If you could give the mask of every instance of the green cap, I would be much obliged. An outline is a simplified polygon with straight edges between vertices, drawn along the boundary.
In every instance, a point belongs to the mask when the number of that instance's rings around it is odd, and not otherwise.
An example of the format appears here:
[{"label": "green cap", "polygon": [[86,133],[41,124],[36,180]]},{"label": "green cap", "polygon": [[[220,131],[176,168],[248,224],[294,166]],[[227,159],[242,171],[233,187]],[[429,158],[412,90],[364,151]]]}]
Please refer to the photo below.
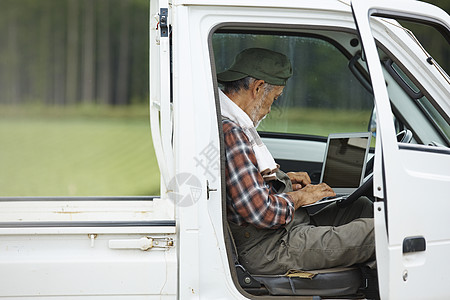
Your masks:
[{"label": "green cap", "polygon": [[229,69],[221,73],[217,74],[218,82],[229,82],[239,80],[249,76],[259,80],[263,80],[268,83],[274,85],[285,86],[287,79],[292,76],[292,69],[291,64],[287,56],[283,54],[266,49],[258,48],[250,48],[244,50],[237,55],[233,63]]}]

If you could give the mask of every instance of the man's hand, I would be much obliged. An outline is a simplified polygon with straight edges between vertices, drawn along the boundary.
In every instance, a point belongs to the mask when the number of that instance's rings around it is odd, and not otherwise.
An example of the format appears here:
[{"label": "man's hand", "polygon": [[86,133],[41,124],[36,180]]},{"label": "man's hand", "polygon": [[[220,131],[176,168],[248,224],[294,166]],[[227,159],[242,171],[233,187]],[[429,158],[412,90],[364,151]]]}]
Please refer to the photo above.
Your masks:
[{"label": "man's hand", "polygon": [[325,183],[323,183],[316,185],[310,185],[312,184],[307,185],[301,189],[291,192],[287,193],[293,201],[295,209],[297,209],[302,206],[308,205],[316,202],[321,199],[325,197],[336,196],[335,192]]},{"label": "man's hand", "polygon": [[309,176],[306,172],[288,172],[287,174],[290,179],[292,183],[292,187],[294,191],[301,189],[306,186],[310,184],[311,184],[311,180]]}]

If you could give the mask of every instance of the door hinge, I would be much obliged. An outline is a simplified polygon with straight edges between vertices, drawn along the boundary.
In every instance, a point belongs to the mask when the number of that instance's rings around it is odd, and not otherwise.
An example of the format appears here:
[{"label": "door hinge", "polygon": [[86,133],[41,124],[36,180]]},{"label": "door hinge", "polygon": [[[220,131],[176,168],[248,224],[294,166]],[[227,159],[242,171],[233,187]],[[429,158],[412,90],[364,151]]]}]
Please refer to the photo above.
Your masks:
[{"label": "door hinge", "polygon": [[153,248],[160,248],[166,249],[170,248],[174,246],[174,242],[172,238],[165,238],[143,237],[139,239],[109,240],[109,249],[137,249],[145,251],[149,250]]},{"label": "door hinge", "polygon": [[218,189],[210,188],[209,186],[209,182],[207,179],[207,200],[209,200],[210,196],[210,192],[218,191],[216,190]]},{"label": "door hinge", "polygon": [[168,23],[168,8],[160,8],[160,18],[159,22],[161,37],[168,37],[169,32]]}]

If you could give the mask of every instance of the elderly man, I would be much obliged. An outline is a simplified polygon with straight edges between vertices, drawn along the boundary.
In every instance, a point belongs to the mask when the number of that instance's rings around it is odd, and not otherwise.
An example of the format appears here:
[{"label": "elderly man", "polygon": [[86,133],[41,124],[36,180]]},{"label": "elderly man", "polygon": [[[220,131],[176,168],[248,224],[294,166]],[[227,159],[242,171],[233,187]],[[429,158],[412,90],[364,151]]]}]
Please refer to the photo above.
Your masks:
[{"label": "elderly man", "polygon": [[285,55],[265,49],[251,48],[243,51],[237,55],[233,64],[229,69],[217,75],[219,81],[223,86],[223,91],[219,91],[222,112],[226,159],[227,216],[241,262],[253,274],[282,274],[290,269],[309,270],[351,265],[364,262],[374,258],[373,206],[367,198],[360,198],[347,208],[340,208],[335,204],[330,205],[313,215],[309,215],[303,206],[313,203],[324,197],[335,195],[334,191],[324,183],[312,185],[308,174],[303,172],[291,172],[287,174],[280,171],[272,156],[261,140],[255,128],[270,111],[271,105],[282,93],[287,80],[292,74],[291,64]]}]

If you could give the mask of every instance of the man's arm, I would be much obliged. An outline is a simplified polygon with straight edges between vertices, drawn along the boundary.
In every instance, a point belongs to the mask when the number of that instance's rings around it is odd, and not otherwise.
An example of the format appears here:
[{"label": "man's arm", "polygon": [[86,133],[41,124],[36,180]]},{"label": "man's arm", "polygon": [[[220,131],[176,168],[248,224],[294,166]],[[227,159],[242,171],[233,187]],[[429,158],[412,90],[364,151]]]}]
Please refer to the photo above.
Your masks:
[{"label": "man's arm", "polygon": [[243,131],[238,127],[234,127],[230,130],[231,124],[224,123],[224,137],[226,152],[226,167],[227,201],[229,212],[229,219],[238,224],[248,223],[260,228],[278,228],[287,224],[291,221],[294,211],[294,206],[292,201],[287,194],[271,194],[269,185],[265,182],[258,170],[256,158],[249,142]]}]

